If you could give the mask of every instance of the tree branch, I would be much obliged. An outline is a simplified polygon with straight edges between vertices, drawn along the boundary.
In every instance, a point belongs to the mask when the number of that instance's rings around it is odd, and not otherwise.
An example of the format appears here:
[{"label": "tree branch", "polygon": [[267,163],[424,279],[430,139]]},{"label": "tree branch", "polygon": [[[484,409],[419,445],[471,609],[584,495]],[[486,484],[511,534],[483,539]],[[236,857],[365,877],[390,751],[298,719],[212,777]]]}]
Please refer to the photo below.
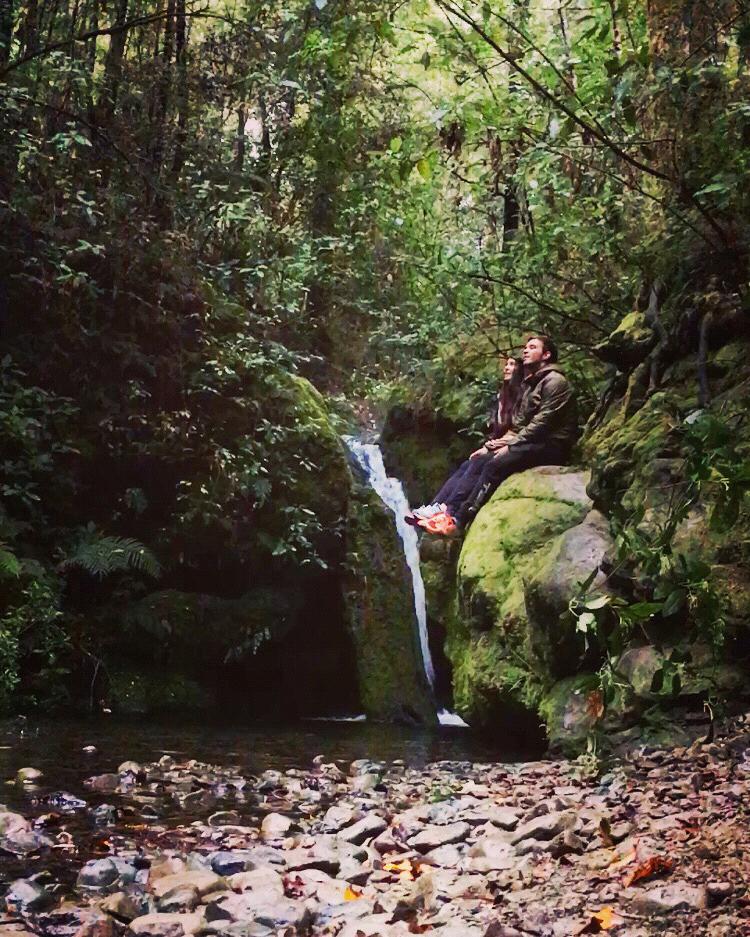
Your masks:
[{"label": "tree branch", "polygon": [[654,177],[674,184],[674,178],[657,168],[641,161],[631,155],[605,133],[595,124],[589,123],[545,87],[516,61],[515,57],[505,50],[470,16],[450,0],[437,0],[437,5],[450,16],[455,16],[472,29],[486,43],[518,74],[532,87],[537,94],[567,116],[583,130],[606,145],[611,151],[633,167]]}]

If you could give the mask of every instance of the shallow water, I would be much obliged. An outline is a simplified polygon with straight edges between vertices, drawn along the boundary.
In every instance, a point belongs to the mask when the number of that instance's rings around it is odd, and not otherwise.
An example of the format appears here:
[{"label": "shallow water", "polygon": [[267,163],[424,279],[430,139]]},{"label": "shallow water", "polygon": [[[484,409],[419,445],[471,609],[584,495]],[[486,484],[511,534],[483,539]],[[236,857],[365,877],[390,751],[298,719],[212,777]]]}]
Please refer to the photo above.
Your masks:
[{"label": "shallow water", "polygon": [[[156,721],[123,722],[104,717],[89,720],[40,721],[17,719],[0,724],[0,777],[5,783],[0,794],[0,801],[33,821],[36,827],[57,840],[54,848],[22,857],[0,850],[0,883],[38,873],[51,877],[63,894],[72,893],[78,871],[86,860],[110,855],[139,853],[148,856],[165,848],[188,852],[197,845],[191,822],[205,819],[215,810],[236,810],[244,823],[257,824],[269,807],[225,784],[211,785],[212,773],[203,776],[216,795],[210,802],[185,809],[159,781],[134,790],[105,793],[91,790],[84,782],[92,776],[115,772],[124,760],[152,763],[168,753],[178,764],[193,760],[232,768],[231,777],[257,775],[268,769],[309,771],[316,755],[324,755],[327,761],[338,761],[345,770],[353,759],[364,758],[379,761],[401,760],[415,769],[433,761],[511,762],[538,753],[502,751],[463,728],[439,727],[429,731],[356,722],[339,723],[313,720],[292,725],[224,725],[208,722],[180,724]],[[116,806],[117,819],[105,828],[95,823],[90,810],[104,803]],[[35,785],[15,784],[15,775],[21,767],[35,767],[45,774]],[[282,793],[268,795],[280,805],[285,803]],[[295,813],[293,802],[279,808]],[[61,791],[86,803],[58,796]],[[84,752],[85,746],[96,746],[93,753]]]},{"label": "shallow water", "polygon": [[[410,728],[362,723],[342,723],[312,720],[289,725],[222,725],[208,721],[178,724],[164,721],[119,721],[101,716],[95,720],[15,721],[0,724],[0,779],[12,779],[19,768],[32,766],[45,772],[40,789],[83,792],[82,779],[95,774],[114,771],[124,760],[153,761],[168,753],[180,761],[190,759],[239,767],[243,772],[255,774],[267,769],[309,768],[316,754],[346,764],[359,757],[377,760],[403,760],[407,765],[417,767],[438,760],[512,762],[539,755],[538,751],[508,751],[489,743],[468,730],[444,726],[429,731]],[[8,785],[0,798],[8,804],[28,798],[16,785]],[[93,744],[97,752],[88,755],[82,749]]]}]

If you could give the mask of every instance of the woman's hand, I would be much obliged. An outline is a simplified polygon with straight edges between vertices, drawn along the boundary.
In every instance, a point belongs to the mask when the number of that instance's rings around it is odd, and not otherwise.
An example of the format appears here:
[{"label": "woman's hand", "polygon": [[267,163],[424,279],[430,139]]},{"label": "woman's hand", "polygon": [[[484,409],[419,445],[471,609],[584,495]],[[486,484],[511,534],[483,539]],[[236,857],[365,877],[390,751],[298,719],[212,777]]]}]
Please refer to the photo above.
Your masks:
[{"label": "woman's hand", "polygon": [[485,445],[470,454],[469,458],[474,459],[484,455],[488,454],[488,450]]}]

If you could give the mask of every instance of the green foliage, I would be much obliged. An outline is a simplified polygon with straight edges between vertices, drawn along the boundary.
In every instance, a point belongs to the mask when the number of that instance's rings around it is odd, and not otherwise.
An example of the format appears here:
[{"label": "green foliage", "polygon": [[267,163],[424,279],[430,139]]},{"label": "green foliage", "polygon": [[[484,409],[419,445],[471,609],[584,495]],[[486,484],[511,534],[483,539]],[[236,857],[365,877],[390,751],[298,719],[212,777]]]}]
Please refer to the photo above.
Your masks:
[{"label": "green foliage", "polygon": [[60,563],[60,569],[66,571],[77,566],[90,575],[101,579],[116,572],[131,570],[142,572],[153,578],[158,578],[161,574],[161,567],[151,551],[134,539],[105,536],[95,529],[93,525],[89,525],[82,533],[71,551]]},{"label": "green foliage", "polygon": [[[1,500],[0,615],[26,608],[29,582],[47,583],[57,596],[74,655],[96,654],[98,623],[147,596],[151,578],[229,597],[280,579],[299,584],[342,563],[348,479],[332,421],[296,375],[305,374],[337,399],[370,399],[382,411],[393,399],[446,415],[471,436],[497,379],[497,361],[534,329],[555,334],[585,410],[595,404],[602,372],[590,351],[631,310],[642,286],[659,278],[675,298],[689,296],[715,278],[724,294],[740,293],[746,278],[748,192],[746,30],[708,10],[689,36],[679,4],[663,16],[644,1],[550,11],[518,0],[481,5],[465,0],[283,2],[248,0],[207,10],[192,0],[55,3],[18,0],[0,20],[0,324],[7,355],[0,363]],[[734,524],[746,484],[729,449],[701,422],[712,463],[685,463],[703,492],[712,486],[712,524],[721,531]],[[668,619],[685,611],[721,629],[705,571],[671,556],[663,576],[672,591],[650,598]],[[678,509],[655,540],[640,541],[636,519],[623,535],[645,566],[667,550]],[[675,335],[696,345],[699,328],[677,329],[683,303],[674,301]]]},{"label": "green foliage", "polygon": [[717,654],[725,641],[725,610],[709,565],[698,556],[675,549],[676,535],[698,505],[709,503],[709,523],[712,528],[726,534],[736,522],[749,487],[750,465],[737,445],[737,435],[730,422],[712,412],[696,412],[683,423],[680,435],[684,461],[683,480],[676,488],[661,519],[644,524],[643,512],[619,519],[616,547],[617,566],[611,576],[622,570],[628,571],[636,585],[647,589],[649,598],[630,602],[621,596],[592,591],[596,572],[580,585],[579,594],[572,599],[568,610],[587,645],[595,641],[605,659],[599,674],[607,702],[611,702],[621,681],[616,673],[619,657],[637,634],[657,645],[674,638],[675,623],[679,623],[679,647],[674,648],[654,676],[652,692],[676,697],[681,689],[685,664],[691,660],[683,645],[696,641],[708,642]]}]

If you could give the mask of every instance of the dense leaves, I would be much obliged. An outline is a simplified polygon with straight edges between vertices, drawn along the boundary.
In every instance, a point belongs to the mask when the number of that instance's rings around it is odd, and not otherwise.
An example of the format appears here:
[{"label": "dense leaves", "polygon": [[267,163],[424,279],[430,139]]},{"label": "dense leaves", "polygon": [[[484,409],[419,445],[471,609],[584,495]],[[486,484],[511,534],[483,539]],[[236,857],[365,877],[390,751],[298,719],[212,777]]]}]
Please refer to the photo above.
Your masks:
[{"label": "dense leaves", "polygon": [[[231,597],[342,563],[347,482],[326,407],[298,375],[310,377],[337,410],[364,397],[381,409],[398,401],[440,412],[470,431],[497,376],[497,357],[515,348],[527,330],[547,330],[559,339],[584,407],[594,410],[604,369],[591,353],[634,306],[649,306],[659,349],[650,377],[653,391],[674,345],[701,355],[714,330],[741,317],[747,273],[748,31],[745,12],[734,4],[611,3],[580,7],[519,1],[415,0],[407,4],[346,0],[200,4],[192,0],[83,0],[71,6],[43,0],[0,5],[0,329],[3,346],[0,428],[3,456],[0,565],[10,691],[18,682],[24,643],[50,658],[72,644],[81,659],[99,662],[115,630],[108,609],[140,601],[158,587]],[[745,477],[718,441],[711,466],[691,465],[691,479],[708,470],[717,491],[712,523],[730,526],[746,490]],[[701,576],[674,569],[661,607],[675,614]],[[244,633],[242,647],[257,648],[257,634]]]}]

